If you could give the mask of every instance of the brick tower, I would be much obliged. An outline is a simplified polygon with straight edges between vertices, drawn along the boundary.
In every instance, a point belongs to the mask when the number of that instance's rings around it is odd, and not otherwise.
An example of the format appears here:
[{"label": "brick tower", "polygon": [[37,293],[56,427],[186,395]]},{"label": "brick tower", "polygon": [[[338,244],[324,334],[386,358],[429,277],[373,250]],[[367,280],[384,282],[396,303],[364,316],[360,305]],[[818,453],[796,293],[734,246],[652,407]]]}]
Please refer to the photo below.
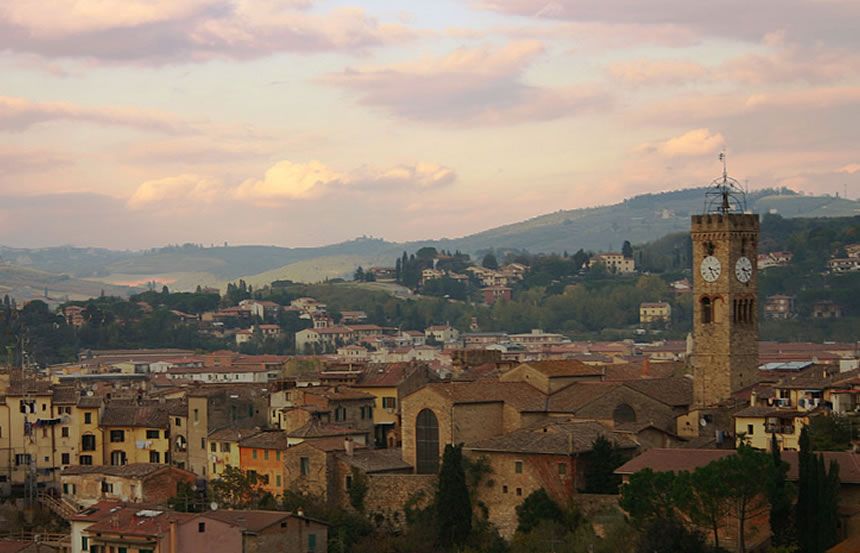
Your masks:
[{"label": "brick tower", "polygon": [[709,190],[705,214],[692,216],[691,227],[694,293],[693,326],[693,345],[694,405],[698,407],[715,406],[729,399],[733,392],[753,384],[756,380],[758,361],[757,275],[756,266],[759,231],[759,215],[745,213],[745,198],[738,183],[726,175],[724,166],[723,177],[714,182]]}]

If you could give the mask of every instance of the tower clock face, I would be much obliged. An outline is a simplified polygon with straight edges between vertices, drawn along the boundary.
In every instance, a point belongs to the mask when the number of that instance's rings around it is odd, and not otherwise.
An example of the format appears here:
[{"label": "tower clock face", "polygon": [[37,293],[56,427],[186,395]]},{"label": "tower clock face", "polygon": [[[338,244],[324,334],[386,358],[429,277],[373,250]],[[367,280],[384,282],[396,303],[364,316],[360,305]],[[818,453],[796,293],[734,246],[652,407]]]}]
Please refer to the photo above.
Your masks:
[{"label": "tower clock face", "polygon": [[751,261],[747,257],[743,256],[737,260],[735,267],[735,274],[737,279],[742,283],[746,283],[750,281],[752,275],[753,269]]},{"label": "tower clock face", "polygon": [[700,267],[700,272],[703,279],[707,282],[715,282],[719,277],[721,273],[721,263],[716,257],[709,255],[702,260]]}]

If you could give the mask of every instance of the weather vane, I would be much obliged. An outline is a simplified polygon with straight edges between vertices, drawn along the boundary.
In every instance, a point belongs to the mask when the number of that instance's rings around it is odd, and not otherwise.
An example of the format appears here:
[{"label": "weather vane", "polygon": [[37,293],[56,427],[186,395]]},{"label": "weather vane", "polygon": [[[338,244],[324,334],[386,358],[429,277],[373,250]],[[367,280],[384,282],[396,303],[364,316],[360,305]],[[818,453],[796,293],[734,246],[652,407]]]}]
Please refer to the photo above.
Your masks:
[{"label": "weather vane", "polygon": [[737,180],[728,175],[727,166],[727,157],[724,149],[719,155],[719,159],[722,163],[723,169],[721,177],[716,179],[711,182],[706,192],[706,198],[705,213],[711,213],[727,214],[730,213],[744,213],[746,210],[746,194],[744,189]]}]

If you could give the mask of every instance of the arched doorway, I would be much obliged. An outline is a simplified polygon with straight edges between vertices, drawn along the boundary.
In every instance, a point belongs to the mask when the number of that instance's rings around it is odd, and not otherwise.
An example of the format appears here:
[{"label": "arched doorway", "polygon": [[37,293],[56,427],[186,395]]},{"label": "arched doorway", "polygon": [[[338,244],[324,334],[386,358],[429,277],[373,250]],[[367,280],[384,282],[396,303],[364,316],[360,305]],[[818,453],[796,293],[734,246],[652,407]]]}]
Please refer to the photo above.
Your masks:
[{"label": "arched doorway", "polygon": [[416,469],[419,474],[433,474],[438,472],[439,460],[439,433],[438,420],[434,413],[429,409],[424,409],[418,413],[416,420]]}]

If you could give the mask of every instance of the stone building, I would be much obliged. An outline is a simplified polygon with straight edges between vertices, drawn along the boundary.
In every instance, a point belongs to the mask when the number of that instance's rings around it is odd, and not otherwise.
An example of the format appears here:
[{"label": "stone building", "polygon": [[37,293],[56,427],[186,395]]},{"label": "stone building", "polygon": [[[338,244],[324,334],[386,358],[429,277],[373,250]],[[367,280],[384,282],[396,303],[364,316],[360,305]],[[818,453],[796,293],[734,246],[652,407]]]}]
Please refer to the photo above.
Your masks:
[{"label": "stone building", "polygon": [[180,482],[193,483],[196,479],[194,474],[178,468],[164,465],[145,463],[135,463],[118,466],[74,466],[66,468],[61,474],[63,496],[83,506],[89,506],[103,500],[115,500],[134,503],[162,504],[175,495]]}]

